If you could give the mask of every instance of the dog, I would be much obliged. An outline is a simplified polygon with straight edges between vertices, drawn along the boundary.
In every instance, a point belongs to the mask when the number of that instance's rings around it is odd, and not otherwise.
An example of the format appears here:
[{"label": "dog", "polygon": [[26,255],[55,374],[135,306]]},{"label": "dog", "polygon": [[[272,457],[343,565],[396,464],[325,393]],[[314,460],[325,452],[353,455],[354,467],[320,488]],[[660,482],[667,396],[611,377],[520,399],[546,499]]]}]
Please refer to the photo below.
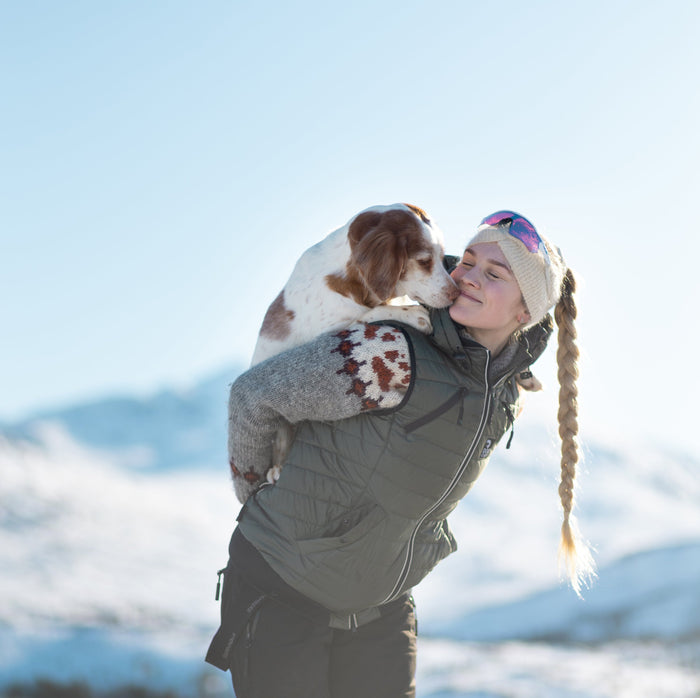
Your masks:
[{"label": "dog", "polygon": [[[276,354],[309,341],[321,333],[343,328],[358,321],[395,320],[405,323],[425,333],[432,331],[428,312],[424,306],[447,307],[460,293],[443,264],[444,242],[442,233],[423,210],[413,204],[398,204],[371,207],[352,217],[349,221],[303,253],[282,290],[266,311],[250,365],[255,365]],[[274,462],[267,474],[268,482],[273,483],[279,478],[281,467],[293,437],[292,427],[279,430],[273,450]]]},{"label": "dog", "polygon": [[253,355],[252,366],[280,352],[309,341],[321,333],[343,328],[357,321],[394,320],[404,322],[426,333],[431,331],[428,311],[422,306],[447,307],[460,293],[443,265],[444,242],[442,233],[423,210],[411,204],[394,204],[387,206],[375,206],[364,210],[302,254],[286,284],[266,312]]}]

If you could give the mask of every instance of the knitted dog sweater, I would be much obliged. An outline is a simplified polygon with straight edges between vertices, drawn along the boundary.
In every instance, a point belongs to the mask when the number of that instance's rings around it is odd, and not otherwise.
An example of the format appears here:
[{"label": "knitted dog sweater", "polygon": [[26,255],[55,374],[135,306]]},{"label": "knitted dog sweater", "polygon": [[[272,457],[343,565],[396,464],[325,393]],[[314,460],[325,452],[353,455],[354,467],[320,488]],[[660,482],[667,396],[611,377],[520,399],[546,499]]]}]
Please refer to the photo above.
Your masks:
[{"label": "knitted dog sweater", "polygon": [[411,360],[406,337],[402,330],[391,326],[357,323],[342,331],[323,334],[308,343],[272,357],[243,373],[231,386],[229,405],[228,456],[236,494],[241,503],[245,501],[265,479],[267,472],[272,465],[272,447],[278,428],[286,422],[293,425],[305,420],[332,421],[348,418],[373,409],[394,407],[400,403],[411,380]]}]

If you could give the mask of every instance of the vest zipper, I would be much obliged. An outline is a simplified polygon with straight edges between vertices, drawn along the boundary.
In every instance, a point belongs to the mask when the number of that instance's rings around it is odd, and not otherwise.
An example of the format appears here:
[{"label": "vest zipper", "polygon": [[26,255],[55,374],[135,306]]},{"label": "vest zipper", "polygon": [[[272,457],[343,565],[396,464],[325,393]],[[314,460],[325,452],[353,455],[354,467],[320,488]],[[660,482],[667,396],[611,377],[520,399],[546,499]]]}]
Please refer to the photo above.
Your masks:
[{"label": "vest zipper", "polygon": [[438,499],[423,515],[418,521],[412,533],[407,546],[406,556],[402,569],[394,586],[389,594],[380,604],[385,604],[397,598],[408,575],[412,561],[415,541],[419,529],[432,513],[438,509],[454,489],[461,478],[475,451],[478,443],[488,423],[490,409],[492,398],[492,390],[489,384],[488,373],[490,361],[490,352],[486,349],[486,362],[484,370],[485,389],[485,397],[479,424],[471,443],[460,465],[449,484]]}]

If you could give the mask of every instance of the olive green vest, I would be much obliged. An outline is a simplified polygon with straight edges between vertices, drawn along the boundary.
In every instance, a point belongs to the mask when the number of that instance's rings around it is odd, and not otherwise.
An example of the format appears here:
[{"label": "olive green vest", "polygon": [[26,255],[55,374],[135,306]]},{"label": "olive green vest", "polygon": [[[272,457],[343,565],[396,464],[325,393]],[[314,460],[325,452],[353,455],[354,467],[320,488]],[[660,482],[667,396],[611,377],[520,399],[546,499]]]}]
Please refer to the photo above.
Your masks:
[{"label": "olive green vest", "polygon": [[293,446],[276,485],[265,485],[247,501],[239,517],[240,532],[260,551],[266,561],[291,587],[337,614],[351,614],[386,603],[418,583],[441,560],[457,548],[445,519],[484,469],[492,449],[511,426],[518,396],[513,373],[525,369],[543,350],[548,336],[539,329],[537,350],[533,352],[530,342],[521,340],[522,349],[506,372],[489,381],[490,352],[475,342],[461,341],[446,310],[433,313],[434,334],[429,337],[405,326],[413,361],[411,384],[400,406],[387,410],[375,410],[336,422],[304,422],[298,428]]}]

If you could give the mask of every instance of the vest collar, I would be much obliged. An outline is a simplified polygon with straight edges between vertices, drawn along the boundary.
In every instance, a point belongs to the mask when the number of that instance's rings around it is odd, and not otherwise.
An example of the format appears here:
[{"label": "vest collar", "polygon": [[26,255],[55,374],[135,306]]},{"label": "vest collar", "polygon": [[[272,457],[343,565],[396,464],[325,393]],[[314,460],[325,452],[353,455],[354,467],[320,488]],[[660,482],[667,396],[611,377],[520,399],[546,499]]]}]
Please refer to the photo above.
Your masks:
[{"label": "vest collar", "polygon": [[[470,338],[462,338],[459,331],[459,327],[451,318],[447,308],[430,309],[430,318],[433,326],[432,341],[443,351],[459,363],[468,358],[469,350],[475,348],[480,348],[484,349],[482,345]],[[537,360],[545,350],[549,338],[553,330],[553,320],[549,313],[544,319],[521,334],[518,339],[518,347],[505,372],[518,372],[526,369]]]},{"label": "vest collar", "polygon": [[440,309],[430,308],[430,318],[433,328],[433,332],[431,338],[436,345],[455,360],[461,360],[466,358],[466,353],[462,338],[460,336],[456,325],[449,315],[448,311],[445,307]]}]

